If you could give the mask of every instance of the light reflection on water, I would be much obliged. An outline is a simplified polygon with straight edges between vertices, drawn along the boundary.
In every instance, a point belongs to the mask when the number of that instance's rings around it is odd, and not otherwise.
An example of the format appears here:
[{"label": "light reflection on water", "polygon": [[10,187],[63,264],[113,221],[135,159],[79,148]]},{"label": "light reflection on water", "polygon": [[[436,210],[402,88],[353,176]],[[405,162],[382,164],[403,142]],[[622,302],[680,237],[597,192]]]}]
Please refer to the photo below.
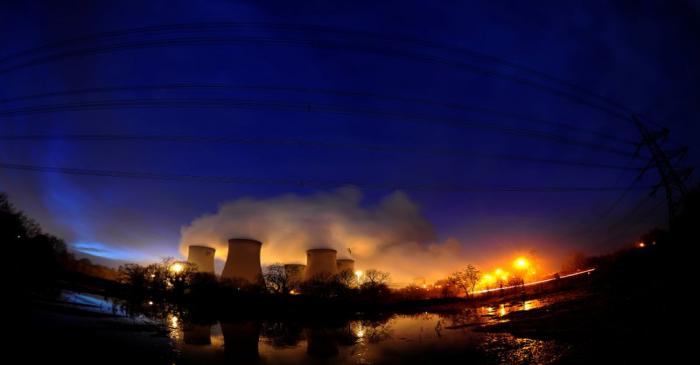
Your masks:
[{"label": "light reflection on water", "polygon": [[505,304],[505,303],[480,307],[476,309],[476,314],[485,317],[503,317],[512,312],[519,311],[526,311],[538,308],[548,304],[541,300],[537,299],[530,300],[520,301]]},{"label": "light reflection on water", "polygon": [[168,317],[171,337],[180,353],[178,364],[205,363],[304,364],[362,364],[385,363],[407,364],[416,363],[435,363],[460,355],[462,360],[476,364],[526,364],[531,363],[546,364],[556,361],[558,354],[567,347],[557,342],[518,338],[505,334],[490,334],[473,331],[476,326],[502,321],[502,316],[513,311],[534,309],[543,305],[539,300],[465,309],[463,313],[453,314],[442,314],[424,313],[417,315],[394,315],[385,319],[371,320],[367,319],[333,323],[307,323],[284,321],[253,321],[225,322],[213,324],[186,324],[176,317]]}]

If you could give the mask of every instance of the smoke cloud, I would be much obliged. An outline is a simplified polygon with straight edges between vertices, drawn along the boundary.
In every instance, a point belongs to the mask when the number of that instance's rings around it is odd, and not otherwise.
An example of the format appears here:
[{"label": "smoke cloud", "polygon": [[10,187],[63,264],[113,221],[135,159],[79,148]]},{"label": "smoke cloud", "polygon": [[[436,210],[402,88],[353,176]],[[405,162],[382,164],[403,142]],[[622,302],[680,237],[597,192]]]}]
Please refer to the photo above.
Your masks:
[{"label": "smoke cloud", "polygon": [[357,269],[374,268],[390,272],[393,284],[406,284],[418,278],[434,280],[463,265],[461,244],[451,239],[441,243],[436,242],[434,226],[421,214],[419,206],[404,193],[399,191],[387,195],[375,205],[363,205],[361,190],[348,187],[333,191],[304,196],[290,194],[264,199],[245,198],[223,203],[215,214],[203,215],[181,229],[181,253],[186,254],[188,244],[205,244],[216,248],[216,259],[225,260],[227,253],[227,240],[233,237],[253,238],[263,242],[261,259],[263,264],[305,262],[305,250],[312,248],[335,248],[339,258],[346,257],[355,259]]}]

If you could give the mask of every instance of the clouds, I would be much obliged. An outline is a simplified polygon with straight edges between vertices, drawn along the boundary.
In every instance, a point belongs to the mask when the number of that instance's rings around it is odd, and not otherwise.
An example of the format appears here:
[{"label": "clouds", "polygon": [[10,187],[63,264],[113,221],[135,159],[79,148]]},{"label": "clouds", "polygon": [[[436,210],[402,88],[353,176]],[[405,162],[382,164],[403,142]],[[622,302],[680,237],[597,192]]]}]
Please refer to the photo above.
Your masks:
[{"label": "clouds", "polygon": [[419,206],[400,190],[389,194],[373,205],[363,205],[363,195],[357,188],[345,187],[337,190],[306,195],[288,194],[263,199],[243,198],[221,204],[217,212],[199,217],[181,228],[181,251],[185,253],[189,244],[205,244],[217,248],[217,258],[225,259],[227,251],[227,239],[234,237],[246,237],[263,241],[262,258],[263,263],[283,262],[304,262],[306,249],[328,247],[336,249],[340,258],[350,256],[355,259],[358,268],[377,268],[391,272],[396,282],[408,282],[417,277],[439,277],[447,272],[447,268],[460,266],[462,249],[458,242],[451,240],[437,244],[434,226],[422,214]]}]

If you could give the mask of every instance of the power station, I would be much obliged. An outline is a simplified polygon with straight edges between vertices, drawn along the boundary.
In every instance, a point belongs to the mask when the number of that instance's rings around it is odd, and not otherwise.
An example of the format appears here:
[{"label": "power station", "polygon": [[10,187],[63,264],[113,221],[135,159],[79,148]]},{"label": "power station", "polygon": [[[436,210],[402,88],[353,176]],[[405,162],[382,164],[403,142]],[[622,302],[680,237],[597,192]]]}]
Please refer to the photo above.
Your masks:
[{"label": "power station", "polygon": [[[307,250],[307,264],[284,264],[284,272],[287,280],[293,287],[297,287],[305,281],[314,280],[330,280],[339,273],[347,271],[354,273],[355,267],[355,260],[347,258],[337,259],[337,251],[329,248],[316,248]],[[243,238],[233,238],[228,241],[229,245],[227,257],[221,276],[222,279],[232,280],[237,283],[254,285],[263,283],[263,278],[261,264],[261,254],[262,242],[253,239]],[[214,274],[214,267],[215,249],[204,245],[197,244],[188,246],[188,262],[194,265],[199,272]]]},{"label": "power station", "polygon": [[337,255],[337,251],[333,249],[323,248],[318,248],[316,249],[311,249],[307,250],[307,263],[304,278],[305,281],[316,279],[327,280],[337,274],[337,264],[336,259]]},{"label": "power station", "polygon": [[256,240],[241,238],[234,238],[229,240],[229,246],[227,258],[222,274],[222,278],[249,284],[256,284],[261,282],[262,278],[262,273],[260,257],[262,243]]},{"label": "power station", "polygon": [[195,268],[198,272],[214,274],[214,265],[215,249],[213,248],[202,245],[190,245],[188,255],[187,261],[195,266]]}]

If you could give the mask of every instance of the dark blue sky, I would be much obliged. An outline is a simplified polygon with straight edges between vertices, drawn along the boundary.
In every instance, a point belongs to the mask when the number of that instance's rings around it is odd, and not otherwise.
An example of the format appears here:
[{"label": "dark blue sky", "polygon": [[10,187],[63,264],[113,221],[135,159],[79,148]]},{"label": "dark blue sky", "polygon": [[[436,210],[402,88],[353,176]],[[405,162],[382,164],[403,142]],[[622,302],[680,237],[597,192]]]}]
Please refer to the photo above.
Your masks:
[{"label": "dark blue sky", "polygon": [[[396,188],[402,188],[435,226],[436,241],[455,238],[475,257],[496,255],[513,250],[547,252],[557,257],[573,250],[600,252],[616,248],[666,217],[661,193],[627,219],[623,219],[649,190],[633,190],[609,214],[603,215],[621,192],[576,192],[548,193],[447,191],[446,187],[626,187],[635,179],[636,171],[516,161],[511,157],[575,161],[622,166],[643,166],[644,156],[635,160],[614,151],[632,153],[639,134],[630,123],[561,94],[566,93],[603,105],[608,104],[547,77],[561,79],[613,100],[672,131],[666,147],[691,146],[685,165],[696,165],[700,156],[694,145],[700,131],[697,119],[700,103],[700,9],[698,2],[673,1],[497,2],[331,2],[200,2],[85,2],[19,2],[0,6],[0,98],[103,87],[122,87],[126,89],[3,102],[0,106],[1,135],[139,135],[241,138],[258,142],[229,144],[132,140],[84,141],[51,138],[12,140],[4,138],[0,144],[0,163],[165,174],[212,175],[264,179],[296,179],[335,183],[311,186],[160,181],[0,169],[0,188],[47,229],[74,244],[96,244],[118,250],[116,257],[134,259],[177,254],[181,226],[206,213],[214,213],[220,203],[240,198],[265,199],[288,193],[306,195],[355,182],[364,193],[363,205],[372,206]],[[143,99],[253,100],[256,106],[230,108],[132,107],[53,109],[58,104]],[[301,88],[342,90],[487,108],[499,113],[449,109],[433,104],[324,92],[300,92]],[[157,31],[103,34],[21,56],[6,57],[26,49],[105,32],[171,24],[189,25]],[[129,89],[132,85],[225,84],[227,88],[191,88]],[[509,113],[574,126],[585,131],[503,116]],[[33,113],[6,111],[48,104],[50,111]],[[653,185],[658,178],[652,170],[636,187]],[[279,141],[314,141],[315,146],[300,146]],[[522,66],[515,68],[494,60],[491,56]],[[445,156],[443,150],[459,150],[460,156]],[[547,78],[524,69],[541,70]],[[544,132],[547,137],[522,136]],[[387,152],[363,146],[382,146]],[[509,159],[488,157],[508,154]]]}]

